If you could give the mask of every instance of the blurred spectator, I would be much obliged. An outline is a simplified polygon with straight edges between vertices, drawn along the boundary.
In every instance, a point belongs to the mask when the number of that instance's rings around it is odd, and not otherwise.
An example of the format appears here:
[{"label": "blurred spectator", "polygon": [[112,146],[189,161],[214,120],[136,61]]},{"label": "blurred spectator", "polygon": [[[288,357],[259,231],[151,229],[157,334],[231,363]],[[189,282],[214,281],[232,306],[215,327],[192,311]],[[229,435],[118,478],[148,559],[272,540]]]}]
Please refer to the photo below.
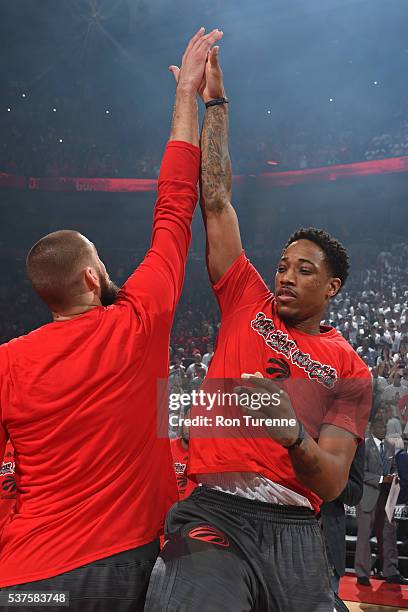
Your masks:
[{"label": "blurred spectator", "polygon": [[[212,343],[208,343],[207,346],[207,352],[203,355],[203,359],[202,360],[205,366],[208,368],[214,353],[214,348]],[[408,376],[407,377],[407,387],[408,385]],[[408,370],[407,373],[408,374]]]},{"label": "blurred spectator", "polygon": [[395,521],[389,522],[385,513],[385,506],[393,476],[391,474],[396,473],[396,465],[394,455],[394,448],[385,438],[385,422],[377,417],[371,425],[371,432],[366,440],[365,451],[364,487],[362,500],[357,506],[357,540],[355,560],[355,566],[357,581],[360,586],[370,587],[371,557],[370,539],[373,528],[377,538],[383,574],[387,583],[398,584],[408,584],[408,580],[401,575],[398,570],[398,559],[396,529]]},{"label": "blurred spectator", "polygon": [[202,357],[200,353],[195,353],[194,358],[194,362],[190,365],[188,367],[186,371],[187,375],[191,378],[199,374],[203,371],[205,376],[207,372],[207,367],[202,361]]}]

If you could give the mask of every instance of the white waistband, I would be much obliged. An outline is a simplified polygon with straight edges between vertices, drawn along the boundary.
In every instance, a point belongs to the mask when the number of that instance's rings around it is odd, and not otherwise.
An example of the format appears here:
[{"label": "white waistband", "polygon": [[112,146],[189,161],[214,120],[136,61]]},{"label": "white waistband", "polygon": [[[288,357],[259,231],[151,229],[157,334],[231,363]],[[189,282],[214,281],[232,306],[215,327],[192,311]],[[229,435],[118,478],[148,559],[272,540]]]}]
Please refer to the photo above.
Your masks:
[{"label": "white waistband", "polygon": [[197,474],[197,480],[200,485],[205,485],[216,490],[254,500],[270,503],[285,505],[293,505],[306,507],[312,509],[310,501],[305,497],[283,486],[272,481],[258,473],[248,472],[222,472],[224,473]]}]

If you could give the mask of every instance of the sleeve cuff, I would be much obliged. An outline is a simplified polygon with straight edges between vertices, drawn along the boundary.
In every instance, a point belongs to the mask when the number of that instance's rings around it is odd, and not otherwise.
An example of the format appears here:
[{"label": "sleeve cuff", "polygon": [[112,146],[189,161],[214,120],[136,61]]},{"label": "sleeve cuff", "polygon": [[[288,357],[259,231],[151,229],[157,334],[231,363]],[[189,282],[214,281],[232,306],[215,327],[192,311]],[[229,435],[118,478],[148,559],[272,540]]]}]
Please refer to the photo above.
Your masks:
[{"label": "sleeve cuff", "polygon": [[198,182],[200,163],[200,148],[185,141],[169,141],[163,156],[159,178],[159,183],[165,181],[176,181],[187,182],[196,186]]},{"label": "sleeve cuff", "polygon": [[200,148],[197,146],[190,143],[186,141],[173,140],[169,140],[167,143],[167,147],[178,147],[192,150],[200,154]]}]

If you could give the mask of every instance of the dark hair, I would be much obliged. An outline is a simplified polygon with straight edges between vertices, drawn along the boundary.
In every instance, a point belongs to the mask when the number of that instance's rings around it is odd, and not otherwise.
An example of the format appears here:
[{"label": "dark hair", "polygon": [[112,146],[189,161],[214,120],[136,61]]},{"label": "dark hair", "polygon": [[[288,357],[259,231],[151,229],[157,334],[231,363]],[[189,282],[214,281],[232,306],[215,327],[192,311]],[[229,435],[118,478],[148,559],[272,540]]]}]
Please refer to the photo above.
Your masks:
[{"label": "dark hair", "polygon": [[372,421],[370,426],[379,425],[386,427],[386,423],[385,418],[379,415],[378,416],[376,415]]},{"label": "dark hair", "polygon": [[345,248],[342,244],[325,231],[317,228],[309,227],[311,228],[300,228],[290,236],[284,248],[285,251],[291,243],[303,239],[311,241],[318,245],[323,251],[328,265],[333,276],[339,278],[343,287],[347,279],[349,273],[350,261],[349,257]]},{"label": "dark hair", "polygon": [[82,268],[93,263],[93,254],[89,242],[79,232],[71,230],[61,230],[47,235],[40,239],[29,251],[26,262],[28,276],[35,290],[43,301],[52,309],[66,305],[81,289],[82,283]]}]

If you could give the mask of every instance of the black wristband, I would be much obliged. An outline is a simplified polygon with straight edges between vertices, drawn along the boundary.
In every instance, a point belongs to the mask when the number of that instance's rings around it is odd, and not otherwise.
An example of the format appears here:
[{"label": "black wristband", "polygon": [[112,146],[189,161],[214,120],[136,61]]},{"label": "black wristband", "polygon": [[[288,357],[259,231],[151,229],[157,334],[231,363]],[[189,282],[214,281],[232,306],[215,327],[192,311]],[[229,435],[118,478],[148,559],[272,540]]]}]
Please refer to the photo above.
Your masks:
[{"label": "black wristband", "polygon": [[296,440],[292,445],[288,446],[282,445],[288,450],[293,450],[299,447],[304,440],[305,438],[306,433],[302,422],[298,421],[299,427],[299,431],[298,436]]},{"label": "black wristband", "polygon": [[226,104],[229,102],[227,98],[223,97],[219,97],[221,98],[212,99],[205,103],[206,108],[208,108],[212,106]]}]

